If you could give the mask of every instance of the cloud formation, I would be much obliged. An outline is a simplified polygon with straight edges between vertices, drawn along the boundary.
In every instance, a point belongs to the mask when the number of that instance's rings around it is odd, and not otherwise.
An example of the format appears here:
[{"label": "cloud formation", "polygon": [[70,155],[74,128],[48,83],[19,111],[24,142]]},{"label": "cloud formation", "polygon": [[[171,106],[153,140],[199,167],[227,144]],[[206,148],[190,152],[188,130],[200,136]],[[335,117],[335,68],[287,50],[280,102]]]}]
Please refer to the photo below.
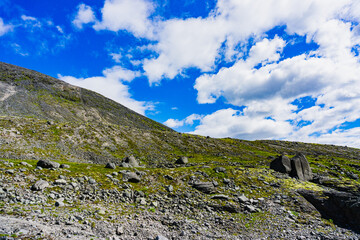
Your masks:
[{"label": "cloud formation", "polygon": [[125,106],[141,114],[145,115],[145,111],[153,109],[153,105],[150,103],[139,101],[134,100],[129,92],[129,87],[125,84],[131,81],[135,78],[139,76],[139,72],[134,72],[123,68],[119,66],[115,66],[108,69],[103,70],[103,76],[92,77],[86,78],[77,78],[70,76],[65,76],[59,75],[58,78],[71,84],[91,90],[95,91]]},{"label": "cloud formation", "polygon": [[6,24],[4,23],[2,18],[0,18],[0,37],[4,35],[13,29],[13,26],[9,24]]},{"label": "cloud formation", "polygon": [[91,7],[84,4],[80,4],[78,7],[78,11],[72,23],[76,28],[81,29],[82,29],[84,24],[87,24],[95,22],[96,20],[94,13]]},{"label": "cloud formation", "polygon": [[149,17],[153,11],[153,6],[150,1],[142,0],[106,0],[102,9],[101,10],[102,16],[102,20],[98,22],[93,26],[95,30],[108,30],[116,32],[121,30],[125,30],[133,34],[138,37],[151,37],[152,33],[151,30],[153,26]]}]

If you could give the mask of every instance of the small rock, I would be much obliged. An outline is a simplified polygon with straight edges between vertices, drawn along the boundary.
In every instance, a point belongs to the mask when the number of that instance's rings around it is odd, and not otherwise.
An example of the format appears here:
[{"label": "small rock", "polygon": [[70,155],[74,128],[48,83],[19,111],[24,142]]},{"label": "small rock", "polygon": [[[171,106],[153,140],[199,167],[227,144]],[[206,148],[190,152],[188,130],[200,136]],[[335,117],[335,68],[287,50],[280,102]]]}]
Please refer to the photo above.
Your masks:
[{"label": "small rock", "polygon": [[62,207],[66,204],[63,203],[63,199],[59,199],[55,202],[55,206],[58,207]]},{"label": "small rock", "polygon": [[116,165],[113,163],[107,163],[105,167],[106,168],[112,169],[116,169]]},{"label": "small rock", "polygon": [[169,240],[169,239],[161,235],[157,235],[159,236],[156,236],[154,240]]},{"label": "small rock", "polygon": [[173,192],[174,190],[174,189],[172,185],[169,185],[167,188],[167,189],[169,192]]},{"label": "small rock", "polygon": [[60,164],[59,163],[48,160],[40,160],[37,162],[37,166],[39,167],[51,169],[52,168],[59,168],[60,166]]},{"label": "small rock", "polygon": [[5,173],[10,174],[14,174],[16,172],[12,169],[8,169],[10,170],[6,170]]},{"label": "small rock", "polygon": [[212,182],[198,182],[194,184],[193,183],[193,187],[198,190],[204,193],[209,194],[215,192],[215,188]]},{"label": "small rock", "polygon": [[122,226],[118,226],[116,229],[116,234],[120,236],[120,235],[124,234],[124,228]]},{"label": "small rock", "polygon": [[221,194],[217,195],[215,195],[210,198],[212,199],[227,200],[229,200],[229,197],[225,195]]},{"label": "small rock", "polygon": [[64,168],[65,169],[70,168],[70,166],[66,164],[62,164],[61,163],[60,168]]},{"label": "small rock", "polygon": [[215,167],[213,170],[217,173],[223,172],[221,173],[226,173],[226,169],[223,167]]},{"label": "small rock", "polygon": [[139,164],[135,157],[131,155],[130,157],[126,157],[123,161],[123,163],[129,164],[128,165],[128,167],[139,167]]},{"label": "small rock", "polygon": [[31,190],[36,191],[41,191],[50,186],[50,185],[47,181],[43,180],[41,180],[37,181],[33,186],[32,184]]},{"label": "small rock", "polygon": [[174,163],[179,164],[187,164],[188,162],[188,158],[184,156],[182,156]]},{"label": "small rock", "polygon": [[66,185],[67,183],[68,182],[64,179],[58,179],[54,181],[54,184],[59,185]]},{"label": "small rock", "polygon": [[21,162],[20,164],[24,166],[32,167],[31,166],[29,163],[25,162]]},{"label": "small rock", "polygon": [[137,183],[141,181],[140,175],[139,177],[136,173],[132,172],[125,172],[127,173],[123,173],[123,179],[128,181],[129,182]]},{"label": "small rock", "polygon": [[249,199],[243,194],[239,197],[238,198],[241,203],[249,202]]}]

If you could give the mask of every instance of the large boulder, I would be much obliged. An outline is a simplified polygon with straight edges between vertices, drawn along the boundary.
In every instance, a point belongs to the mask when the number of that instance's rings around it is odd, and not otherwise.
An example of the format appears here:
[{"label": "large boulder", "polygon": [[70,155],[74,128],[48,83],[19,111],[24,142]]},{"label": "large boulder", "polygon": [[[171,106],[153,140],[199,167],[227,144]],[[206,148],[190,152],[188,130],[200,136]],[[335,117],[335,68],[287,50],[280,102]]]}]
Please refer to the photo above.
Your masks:
[{"label": "large boulder", "polygon": [[60,166],[60,164],[59,163],[48,160],[40,160],[37,162],[37,166],[44,168],[50,168],[48,169],[55,168],[59,168]]},{"label": "large boulder", "polygon": [[270,163],[270,168],[278,172],[285,173],[289,174],[291,172],[292,168],[290,159],[286,156],[284,155],[280,155],[282,156],[279,156]]},{"label": "large boulder", "polygon": [[306,158],[303,154],[300,153],[291,159],[291,163],[292,171],[290,172],[290,176],[293,177],[295,177],[301,180],[307,181],[312,180],[313,176],[312,175],[312,171],[309,164],[307,159]]},{"label": "large boulder", "polygon": [[307,181],[312,180],[313,176],[312,175],[312,171],[309,164],[307,159],[306,158],[303,154],[299,153],[294,157],[290,159],[286,156],[282,155],[273,160],[270,164],[270,168],[278,172],[289,174],[289,176],[300,179],[300,180]]},{"label": "large boulder", "polygon": [[106,168],[112,169],[116,169],[116,165],[113,163],[107,163],[105,167]]},{"label": "large boulder", "polygon": [[133,172],[124,172],[122,173],[123,175],[123,180],[130,182],[137,183],[141,181],[141,177],[137,174]]}]

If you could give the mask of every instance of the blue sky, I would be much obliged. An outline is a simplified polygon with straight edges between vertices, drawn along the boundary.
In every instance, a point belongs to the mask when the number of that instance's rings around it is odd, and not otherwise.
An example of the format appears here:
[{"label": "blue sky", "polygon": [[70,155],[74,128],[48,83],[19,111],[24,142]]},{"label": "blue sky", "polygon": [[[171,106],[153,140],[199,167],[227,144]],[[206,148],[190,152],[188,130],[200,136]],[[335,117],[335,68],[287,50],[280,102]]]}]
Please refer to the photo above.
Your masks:
[{"label": "blue sky", "polygon": [[355,0],[220,0],[216,1],[208,0],[157,0],[48,1],[0,0],[0,61],[29,68],[98,92],[144,115],[180,131],[215,137],[231,137],[243,139],[275,139],[343,145],[360,147],[360,60],[359,56],[360,42],[360,2]]}]

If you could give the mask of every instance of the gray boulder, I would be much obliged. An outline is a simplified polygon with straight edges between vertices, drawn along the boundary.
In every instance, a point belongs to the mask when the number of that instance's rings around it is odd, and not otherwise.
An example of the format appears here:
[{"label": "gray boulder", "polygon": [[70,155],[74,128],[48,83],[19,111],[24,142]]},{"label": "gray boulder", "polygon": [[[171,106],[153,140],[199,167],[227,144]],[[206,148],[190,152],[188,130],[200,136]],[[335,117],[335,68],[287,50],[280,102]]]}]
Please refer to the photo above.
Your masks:
[{"label": "gray boulder", "polygon": [[60,166],[60,164],[59,163],[48,160],[39,160],[37,163],[37,165],[38,167],[51,169],[52,168],[59,168]]},{"label": "gray boulder", "polygon": [[43,180],[40,180],[38,181],[34,184],[32,185],[31,190],[36,191],[41,191],[50,186],[50,185],[47,181]]},{"label": "gray boulder", "polygon": [[291,163],[292,171],[290,172],[290,176],[293,177],[295,177],[301,180],[307,181],[312,180],[313,176],[312,175],[312,171],[309,164],[307,159],[306,158],[303,154],[300,153],[291,159]]},{"label": "gray boulder", "polygon": [[116,165],[113,163],[107,163],[105,167],[105,168],[114,169],[116,168]]},{"label": "gray boulder", "polygon": [[133,172],[126,172],[124,173],[123,174],[123,179],[129,182],[137,183],[141,181],[141,180],[140,176]]},{"label": "gray boulder", "polygon": [[285,173],[292,177],[297,178],[301,180],[306,181],[312,180],[313,176],[312,175],[312,171],[309,164],[307,159],[306,158],[303,154],[299,153],[294,157],[290,159],[287,156],[283,155],[278,157],[270,163],[270,168],[278,172]]},{"label": "gray boulder", "polygon": [[274,160],[270,163],[270,168],[278,172],[289,174],[290,173],[292,168],[291,164],[291,160],[286,156],[284,155],[280,155],[282,156],[279,156]]},{"label": "gray boulder", "polygon": [[214,193],[215,191],[215,187],[213,183],[211,182],[197,182],[193,184],[193,187],[198,190],[204,193],[209,194]]},{"label": "gray boulder", "polygon": [[129,167],[139,167],[139,164],[135,157],[131,155],[132,156],[127,157],[123,160],[123,164],[124,163],[128,164]]},{"label": "gray boulder", "polygon": [[184,156],[182,156],[178,159],[177,160],[175,163],[178,164],[187,164],[188,162],[188,158]]}]

